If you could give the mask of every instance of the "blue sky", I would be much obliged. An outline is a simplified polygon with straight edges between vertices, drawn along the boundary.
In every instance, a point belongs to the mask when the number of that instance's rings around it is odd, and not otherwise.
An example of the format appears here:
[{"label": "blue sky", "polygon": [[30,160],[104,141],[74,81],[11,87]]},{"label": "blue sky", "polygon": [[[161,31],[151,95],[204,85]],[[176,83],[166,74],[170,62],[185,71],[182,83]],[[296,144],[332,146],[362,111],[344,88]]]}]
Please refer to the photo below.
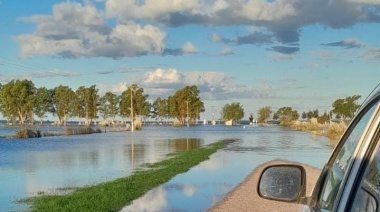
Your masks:
[{"label": "blue sky", "polygon": [[317,109],[322,112],[331,110],[333,100],[353,95],[366,96],[380,81],[380,0],[273,0],[239,0],[233,1],[217,0],[102,0],[67,1],[49,0],[32,1],[28,0],[0,0],[0,83],[6,83],[13,79],[28,79],[33,81],[37,87],[53,88],[61,84],[76,89],[80,86],[97,85],[101,95],[108,91],[120,94],[129,85],[136,83],[145,89],[151,100],[161,97],[165,98],[186,85],[196,85],[200,88],[207,110],[200,118],[210,119],[213,107],[218,115],[223,104],[239,101],[243,104],[247,119],[251,112],[256,116],[258,108],[269,105],[274,110],[284,106],[292,107],[300,112]]}]

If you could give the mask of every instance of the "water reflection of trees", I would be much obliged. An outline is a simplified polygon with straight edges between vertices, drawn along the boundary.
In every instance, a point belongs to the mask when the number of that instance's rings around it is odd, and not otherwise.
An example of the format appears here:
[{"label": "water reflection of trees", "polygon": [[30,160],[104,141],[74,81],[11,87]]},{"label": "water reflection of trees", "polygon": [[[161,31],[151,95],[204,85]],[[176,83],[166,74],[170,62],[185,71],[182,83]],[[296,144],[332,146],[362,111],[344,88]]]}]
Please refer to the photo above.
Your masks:
[{"label": "water reflection of trees", "polygon": [[192,149],[196,149],[200,148],[201,144],[201,139],[191,138],[182,138],[180,139],[170,139],[168,142],[169,147],[173,147],[175,151],[187,151]]},{"label": "water reflection of trees", "polygon": [[131,168],[134,169],[136,165],[136,163],[143,161],[144,161],[145,155],[146,144],[131,142],[133,143],[124,146],[124,155],[127,156],[130,163]]}]

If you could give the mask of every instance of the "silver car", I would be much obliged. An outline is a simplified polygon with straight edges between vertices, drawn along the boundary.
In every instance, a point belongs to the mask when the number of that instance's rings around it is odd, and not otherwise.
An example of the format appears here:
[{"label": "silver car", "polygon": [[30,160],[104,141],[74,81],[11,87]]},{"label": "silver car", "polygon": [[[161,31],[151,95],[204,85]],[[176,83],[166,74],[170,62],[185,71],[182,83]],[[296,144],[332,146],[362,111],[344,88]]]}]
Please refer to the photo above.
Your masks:
[{"label": "silver car", "polygon": [[310,197],[305,197],[306,183],[306,176],[305,169],[299,165],[272,165],[265,168],[261,174],[260,180],[258,186],[258,192],[261,197],[274,200],[304,204],[304,211],[362,211],[371,212],[380,211],[380,144],[379,140],[380,136],[380,88],[378,88],[367,98],[353,120],[351,122],[323,169]]}]

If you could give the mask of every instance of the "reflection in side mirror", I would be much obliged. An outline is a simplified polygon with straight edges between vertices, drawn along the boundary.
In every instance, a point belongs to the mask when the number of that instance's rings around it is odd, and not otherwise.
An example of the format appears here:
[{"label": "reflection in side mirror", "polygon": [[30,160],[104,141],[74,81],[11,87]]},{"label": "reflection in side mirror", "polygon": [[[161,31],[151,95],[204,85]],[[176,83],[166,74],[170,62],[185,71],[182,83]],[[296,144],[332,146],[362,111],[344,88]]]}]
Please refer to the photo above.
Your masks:
[{"label": "reflection in side mirror", "polygon": [[260,196],[264,198],[288,202],[295,202],[300,200],[300,198],[305,196],[306,187],[305,170],[302,166],[294,165],[274,165],[266,168],[262,173],[259,181],[258,190]]}]

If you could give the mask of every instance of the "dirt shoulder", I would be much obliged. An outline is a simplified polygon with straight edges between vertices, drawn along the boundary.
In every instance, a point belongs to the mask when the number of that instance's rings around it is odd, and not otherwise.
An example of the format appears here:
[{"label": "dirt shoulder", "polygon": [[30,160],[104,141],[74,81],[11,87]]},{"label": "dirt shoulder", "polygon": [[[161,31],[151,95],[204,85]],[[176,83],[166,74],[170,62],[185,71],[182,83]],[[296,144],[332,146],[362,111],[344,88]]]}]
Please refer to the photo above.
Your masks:
[{"label": "dirt shoulder", "polygon": [[[271,164],[290,163],[286,161],[280,161],[272,161],[268,163],[263,164],[257,168],[240,184],[228,194],[218,203],[214,207],[209,210],[209,212],[219,212],[242,211],[253,211],[257,212],[280,211],[286,212],[287,211],[298,211],[301,205],[293,203],[288,203],[266,200],[258,196],[256,187],[258,183],[258,179],[262,170],[267,166]],[[314,185],[317,180],[320,173],[319,169],[305,165],[302,165],[305,167],[307,178],[307,184],[306,193],[309,195],[312,191]]]}]

